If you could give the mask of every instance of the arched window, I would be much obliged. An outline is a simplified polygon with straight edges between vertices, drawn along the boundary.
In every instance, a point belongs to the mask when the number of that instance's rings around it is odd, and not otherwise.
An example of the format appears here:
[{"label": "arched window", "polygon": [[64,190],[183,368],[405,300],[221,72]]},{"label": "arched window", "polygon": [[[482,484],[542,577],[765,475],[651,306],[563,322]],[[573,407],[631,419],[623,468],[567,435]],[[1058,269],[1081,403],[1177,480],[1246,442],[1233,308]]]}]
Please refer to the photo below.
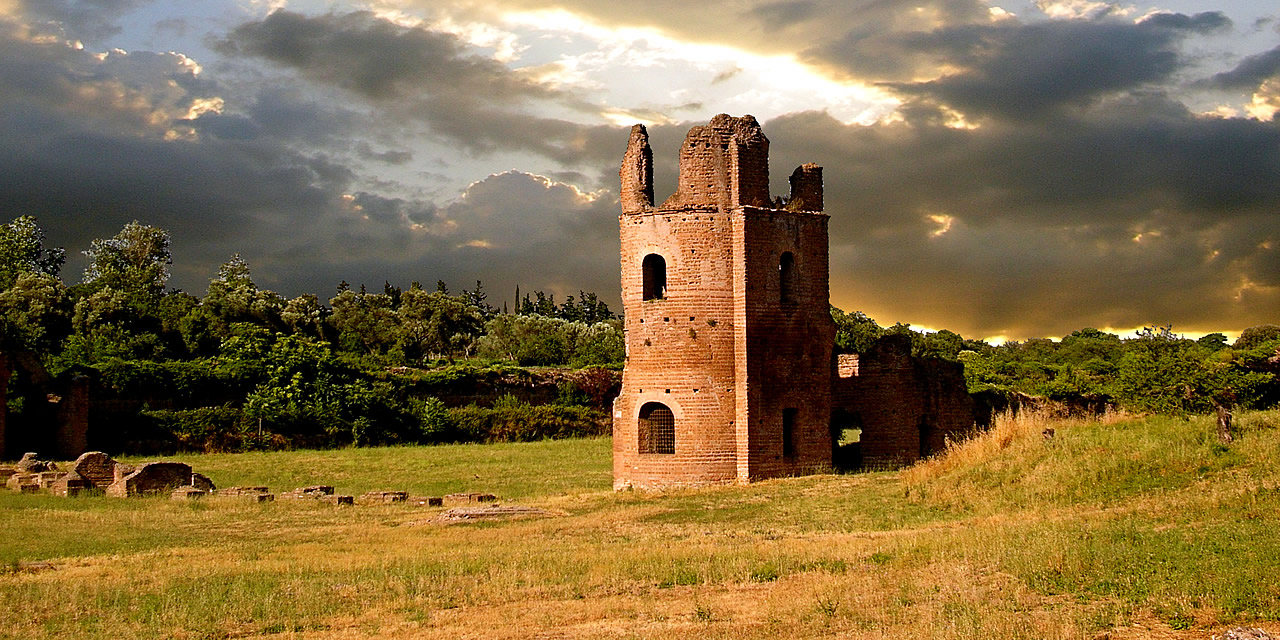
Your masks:
[{"label": "arched window", "polygon": [[780,301],[784,303],[789,303],[794,302],[795,288],[795,274],[794,257],[791,252],[784,252],[781,256],[779,265],[780,287]]},{"label": "arched window", "polygon": [[666,286],[666,263],[664,258],[657,254],[649,254],[644,257],[642,265],[643,277],[643,300],[664,299]]},{"label": "arched window", "polygon": [[651,402],[644,404],[641,408],[639,416],[639,453],[658,454],[675,454],[675,419],[671,409],[661,403]]}]

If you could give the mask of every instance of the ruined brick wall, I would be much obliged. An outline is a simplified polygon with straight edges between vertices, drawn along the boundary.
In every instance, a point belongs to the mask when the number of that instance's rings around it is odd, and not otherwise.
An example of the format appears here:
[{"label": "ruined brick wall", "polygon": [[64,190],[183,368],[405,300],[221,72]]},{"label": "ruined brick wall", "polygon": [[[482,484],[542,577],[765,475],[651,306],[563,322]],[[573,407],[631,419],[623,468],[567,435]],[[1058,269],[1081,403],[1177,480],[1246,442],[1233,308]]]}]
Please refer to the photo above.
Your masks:
[{"label": "ruined brick wall", "polygon": [[798,211],[814,211],[819,212],[824,210],[822,167],[812,163],[807,163],[796,168],[789,178],[790,193],[787,205],[787,210]]},{"label": "ruined brick wall", "polygon": [[698,209],[713,207],[725,212],[737,205],[768,206],[770,199],[769,193],[768,142],[755,119],[750,115],[737,118],[722,114],[714,117],[708,125],[693,127],[686,136],[679,154],[680,171],[677,191],[660,206],[664,210]]},{"label": "ruined brick wall", "polygon": [[[633,127],[621,168],[621,279],[627,350],[622,390],[614,406],[614,487],[664,486],[743,480],[809,471],[830,463],[829,415],[830,351],[834,330],[828,311],[827,216],[816,211],[798,212],[768,208],[768,141],[754,118],[718,115],[708,125],[691,128],[681,148],[678,190],[659,207],[652,206],[652,155],[643,126]],[[676,433],[674,453],[643,453],[640,442],[640,410],[649,402],[659,402],[674,412]],[[645,289],[645,256],[660,256],[665,264],[665,289],[660,293]],[[788,255],[792,283],[786,304],[782,303],[780,264],[783,254]],[[816,189],[821,202],[821,168],[811,167],[802,177],[803,188]],[[795,451],[783,452],[783,415],[789,409]]]},{"label": "ruined brick wall", "polygon": [[910,337],[903,335],[890,335],[882,338],[864,354],[839,356],[832,382],[832,404],[839,414],[849,418],[851,424],[835,424],[834,428],[861,427],[860,447],[863,465],[872,468],[902,466],[943,450],[947,437],[955,439],[974,429],[974,402],[967,393],[961,364],[935,359],[915,358],[911,356]]},{"label": "ruined brick wall", "polygon": [[[819,213],[800,213],[748,207],[734,213],[734,245],[740,258],[735,263],[735,297],[736,325],[742,328],[736,343],[739,391],[738,476],[744,480],[806,473],[830,465],[832,448],[829,432],[831,355],[835,329],[829,312],[827,215]],[[792,435],[794,451],[789,457],[784,450],[784,412],[789,409],[796,411]],[[785,254],[790,256],[791,284],[784,300],[781,263]]]},{"label": "ruined brick wall", "polygon": [[60,459],[73,459],[88,451],[88,432],[90,400],[89,395],[90,379],[83,376],[76,376],[69,383],[56,407],[56,431],[54,437],[55,450]]},{"label": "ruined brick wall", "polygon": [[[621,279],[627,353],[622,389],[614,405],[614,485],[644,487],[726,481],[735,478],[734,419],[734,380],[731,253],[728,218],[714,202],[691,198],[683,207],[654,210],[641,196],[623,200],[624,213],[620,218],[621,248]],[[676,419],[675,454],[640,453],[639,445],[639,413],[647,402],[658,402],[671,409]],[[642,126],[634,128],[620,175],[625,193],[652,193],[652,184],[627,184],[642,172],[635,170],[651,153]],[[643,260],[649,255],[660,255],[665,263],[666,286],[660,298],[645,300]]]},{"label": "ruined brick wall", "polygon": [[652,153],[646,128],[638,124],[633,126],[620,171],[621,188],[620,193],[621,208],[624,213],[638,213],[652,207],[654,201]]}]

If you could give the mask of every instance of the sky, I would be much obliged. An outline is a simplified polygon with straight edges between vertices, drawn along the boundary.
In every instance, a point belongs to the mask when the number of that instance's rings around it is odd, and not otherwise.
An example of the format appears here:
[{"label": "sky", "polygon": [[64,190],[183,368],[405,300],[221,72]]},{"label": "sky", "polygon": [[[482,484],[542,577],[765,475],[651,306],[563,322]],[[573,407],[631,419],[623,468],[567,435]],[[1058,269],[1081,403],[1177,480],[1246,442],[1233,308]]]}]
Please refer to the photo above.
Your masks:
[{"label": "sky", "polygon": [[755,115],[771,142],[772,191],[783,195],[792,168],[807,161],[824,165],[826,212],[830,215],[832,304],[864,312],[885,326],[898,322],[996,340],[1059,337],[1086,326],[1122,332],[1159,323],[1189,336],[1280,321],[1280,7],[1255,0],[1116,2],[1097,0],[668,0],[625,4],[607,0],[0,0],[0,220],[34,214],[53,244],[69,251],[64,280],[79,282],[88,245],[134,220],[170,231],[174,261],[170,285],[202,296],[221,264],[239,252],[259,285],[290,297],[309,292],[328,299],[341,281],[373,287],[445,280],[455,292],[482,280],[492,302],[511,301],[515,287],[567,295],[592,290],[618,310],[618,169],[632,123],[647,124],[654,149],[657,200],[675,191],[678,146],[686,130],[720,113]]}]

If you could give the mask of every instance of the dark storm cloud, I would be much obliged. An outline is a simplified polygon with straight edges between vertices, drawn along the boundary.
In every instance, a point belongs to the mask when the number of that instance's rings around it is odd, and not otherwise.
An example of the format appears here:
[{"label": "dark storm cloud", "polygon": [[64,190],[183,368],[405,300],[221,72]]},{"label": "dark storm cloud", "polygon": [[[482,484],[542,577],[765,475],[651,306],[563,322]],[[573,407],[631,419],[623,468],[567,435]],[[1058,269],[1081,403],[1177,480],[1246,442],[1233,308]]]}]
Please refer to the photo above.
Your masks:
[{"label": "dark storm cloud", "polygon": [[[1101,97],[1165,81],[1181,68],[1178,46],[1187,36],[1229,28],[1230,21],[1221,13],[1203,13],[1194,15],[1156,14],[1136,23],[1113,20],[1061,20],[1024,24],[1009,20],[994,24],[948,27],[926,33],[898,34],[896,47],[905,57],[920,56],[960,68],[937,79],[925,82],[889,82],[884,84],[906,96],[935,100],[971,115],[990,115],[1021,119],[1036,118],[1061,107],[1078,107]],[[847,64],[849,72],[857,72],[860,65],[845,42],[818,49],[812,55],[824,57],[830,64]]]},{"label": "dark storm cloud", "polygon": [[1246,57],[1232,70],[1216,74],[1202,84],[1208,86],[1223,89],[1234,89],[1253,90],[1258,88],[1263,82],[1280,74],[1280,45],[1266,52]]},{"label": "dark storm cloud", "polygon": [[152,0],[21,0],[19,4],[21,12],[33,21],[46,21],[59,28],[68,39],[97,40],[120,32],[116,22],[118,18],[143,5],[147,4]]},{"label": "dark storm cloud", "polygon": [[399,26],[364,12],[311,16],[280,10],[260,21],[245,23],[232,30],[218,46],[225,54],[256,56],[296,70],[315,81],[345,88],[375,101],[403,99],[424,94],[466,96],[478,102],[496,102],[553,96],[556,92],[523,78],[492,59],[468,53],[465,45],[453,34]]},{"label": "dark storm cloud", "polygon": [[953,329],[968,335],[1062,335],[1085,326],[1129,327],[1167,321],[1186,331],[1237,330],[1272,320],[1280,302],[1274,269],[1280,248],[1280,126],[1273,122],[1198,116],[1164,98],[1143,96],[1108,102],[1072,119],[1059,119],[1052,126],[994,122],[974,130],[952,129],[919,113],[905,122],[874,126],[844,125],[821,113],[797,114],[766,122],[776,173],[808,160],[823,164],[832,237],[832,291],[835,304],[868,312],[883,322],[905,321]]},{"label": "dark storm cloud", "polygon": [[597,292],[606,299],[617,299],[617,271],[609,266],[617,264],[617,197],[612,193],[586,194],[571,186],[528,173],[512,171],[490,176],[471,185],[459,198],[443,205],[355,194],[352,204],[371,217],[389,221],[408,218],[422,226],[414,229],[393,225],[398,240],[394,243],[369,232],[367,227],[353,228],[345,243],[354,249],[349,253],[326,251],[302,262],[267,258],[274,285],[289,290],[316,290],[323,297],[332,295],[330,287],[342,279],[354,285],[378,286],[385,280],[404,287],[414,280],[427,284],[444,279],[454,290],[470,287],[481,278],[492,302],[511,301],[516,286],[527,292],[537,289],[558,293],[560,299],[581,289]]},{"label": "dark storm cloud", "polygon": [[310,16],[278,10],[262,20],[238,25],[217,46],[225,55],[261,58],[317,83],[353,91],[390,116],[404,120],[425,122],[434,134],[477,154],[506,150],[531,151],[565,164],[587,165],[610,156],[598,153],[601,143],[614,133],[617,127],[582,125],[564,120],[535,116],[520,107],[522,102],[539,101],[572,109],[588,109],[577,96],[542,85],[488,57],[477,55],[455,35],[421,28],[405,28],[364,12]]},{"label": "dark storm cloud", "polygon": [[812,18],[819,6],[812,0],[790,0],[781,2],[774,2],[752,8],[749,13],[757,19],[769,30],[786,27]]},{"label": "dark storm cloud", "polygon": [[[83,258],[78,254],[94,238],[108,237],[132,219],[170,231],[175,260],[171,285],[202,293],[219,265],[235,252],[250,260],[257,282],[290,295],[313,291],[327,299],[339,280],[370,283],[447,280],[462,287],[481,277],[492,284],[568,292],[597,286],[607,297],[616,287],[616,272],[600,266],[616,262],[616,200],[610,190],[594,196],[562,183],[524,173],[506,173],[476,182],[457,200],[443,204],[377,189],[396,185],[366,178],[332,151],[347,147],[357,156],[384,163],[405,162],[410,152],[351,137],[363,127],[352,113],[278,84],[238,100],[214,80],[197,76],[182,55],[139,52],[100,57],[60,42],[31,38],[14,23],[0,22],[0,149],[0,219],[35,214],[54,244],[67,247],[72,258],[65,275],[76,282]],[[187,117],[192,106],[213,104],[223,97],[240,104]],[[587,145],[611,137],[602,129],[572,144]],[[612,157],[625,146],[625,130],[619,134],[607,154]]]}]

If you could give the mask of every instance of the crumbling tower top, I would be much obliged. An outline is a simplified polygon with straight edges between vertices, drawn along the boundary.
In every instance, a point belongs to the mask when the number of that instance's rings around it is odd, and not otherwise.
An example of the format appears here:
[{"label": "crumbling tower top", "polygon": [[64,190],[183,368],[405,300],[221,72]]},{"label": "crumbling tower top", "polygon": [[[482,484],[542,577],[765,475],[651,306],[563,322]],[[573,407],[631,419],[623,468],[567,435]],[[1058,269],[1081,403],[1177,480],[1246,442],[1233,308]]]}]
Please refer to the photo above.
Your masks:
[{"label": "crumbling tower top", "polygon": [[[780,205],[769,195],[769,142],[756,119],[750,115],[740,117],[718,114],[706,125],[690,128],[679,153],[679,179],[677,191],[660,206],[660,210],[728,210],[742,206],[768,208]],[[620,171],[622,209],[624,213],[640,213],[654,209],[653,158],[646,128],[638,124],[633,126]],[[793,211],[823,211],[821,166],[806,163],[791,174],[791,194],[786,208]]]},{"label": "crumbling tower top", "polygon": [[623,213],[637,213],[653,207],[654,200],[653,179],[653,160],[652,151],[649,145],[647,129],[641,124],[637,124],[632,127],[626,152],[620,169],[621,189],[620,196]]}]

